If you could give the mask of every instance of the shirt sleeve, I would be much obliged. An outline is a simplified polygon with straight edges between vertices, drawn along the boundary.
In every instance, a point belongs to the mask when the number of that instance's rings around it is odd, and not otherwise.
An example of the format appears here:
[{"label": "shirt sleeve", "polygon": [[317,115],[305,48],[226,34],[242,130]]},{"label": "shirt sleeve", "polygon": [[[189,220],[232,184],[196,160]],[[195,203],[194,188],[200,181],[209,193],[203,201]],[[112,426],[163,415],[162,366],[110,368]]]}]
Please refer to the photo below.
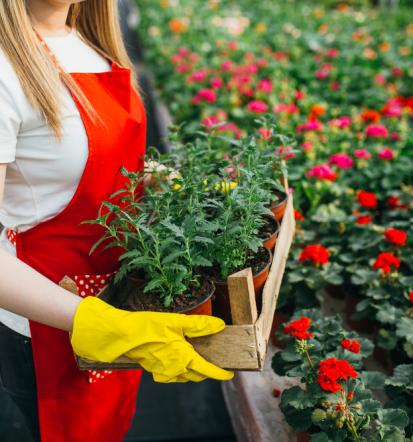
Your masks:
[{"label": "shirt sleeve", "polygon": [[[14,161],[16,157],[17,136],[21,125],[21,119],[18,112],[17,106],[13,98],[12,91],[7,86],[7,78],[4,78],[0,70],[0,163],[9,163]],[[0,67],[3,63],[0,59]]]}]

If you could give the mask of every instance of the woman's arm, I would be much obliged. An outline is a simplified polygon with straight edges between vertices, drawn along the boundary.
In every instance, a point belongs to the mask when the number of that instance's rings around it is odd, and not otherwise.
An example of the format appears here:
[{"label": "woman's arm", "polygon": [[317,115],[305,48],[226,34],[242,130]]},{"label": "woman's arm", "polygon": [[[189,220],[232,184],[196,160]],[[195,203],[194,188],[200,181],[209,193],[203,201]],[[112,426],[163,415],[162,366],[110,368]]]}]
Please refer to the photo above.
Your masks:
[{"label": "woman's arm", "polygon": [[[82,298],[77,296],[55,284],[45,277],[6,251],[0,249],[0,307],[15,313],[44,324],[68,331],[72,331],[74,315]],[[3,199],[6,165],[0,163],[0,207]]]}]

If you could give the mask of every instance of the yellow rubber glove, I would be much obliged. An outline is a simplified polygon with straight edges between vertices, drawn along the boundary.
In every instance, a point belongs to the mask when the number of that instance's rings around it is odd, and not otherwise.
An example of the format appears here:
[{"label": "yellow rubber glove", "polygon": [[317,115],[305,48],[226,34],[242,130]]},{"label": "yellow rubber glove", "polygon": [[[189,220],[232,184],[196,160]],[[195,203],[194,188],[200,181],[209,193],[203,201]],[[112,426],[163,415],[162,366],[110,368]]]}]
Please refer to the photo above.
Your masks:
[{"label": "yellow rubber glove", "polygon": [[208,362],[195,351],[193,347],[185,338],[197,337],[217,333],[224,329],[225,325],[221,319],[209,316],[151,312],[130,312],[118,309],[97,298],[88,297],[81,301],[75,315],[71,341],[75,354],[85,358],[101,362],[111,362],[124,355],[135,361],[146,370],[152,373],[155,382],[184,382],[191,381],[198,382],[208,378],[220,380],[229,380],[233,377],[233,373],[222,369]]}]

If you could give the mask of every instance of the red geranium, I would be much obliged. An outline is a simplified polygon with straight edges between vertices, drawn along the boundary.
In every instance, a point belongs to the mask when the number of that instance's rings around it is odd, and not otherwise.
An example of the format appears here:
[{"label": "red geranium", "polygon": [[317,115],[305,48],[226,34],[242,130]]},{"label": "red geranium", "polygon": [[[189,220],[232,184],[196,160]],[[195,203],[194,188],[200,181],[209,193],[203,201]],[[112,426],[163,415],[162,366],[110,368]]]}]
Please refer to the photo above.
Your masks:
[{"label": "red geranium", "polygon": [[372,221],[372,217],[368,215],[363,215],[356,218],[356,223],[360,225],[370,224]]},{"label": "red geranium", "polygon": [[395,269],[399,268],[400,264],[400,259],[395,256],[390,252],[384,252],[379,254],[376,260],[373,265],[373,268],[377,269],[381,269],[383,273],[389,273],[392,269],[393,266]]},{"label": "red geranium", "polygon": [[367,192],[363,190],[360,190],[357,195],[358,200],[360,205],[366,208],[373,209],[371,208],[376,208],[378,204],[377,199],[374,193],[370,192]]},{"label": "red geranium", "polygon": [[315,244],[313,245],[309,245],[304,249],[302,251],[299,258],[299,262],[304,262],[308,260],[312,261],[314,263],[323,265],[329,262],[329,251],[320,244]]},{"label": "red geranium", "polygon": [[322,389],[326,391],[336,392],[344,389],[337,381],[346,380],[350,378],[356,378],[358,374],[357,373],[347,360],[339,360],[335,358],[330,358],[320,362],[318,373],[318,377],[317,381]]},{"label": "red geranium", "polygon": [[313,337],[313,334],[308,332],[310,326],[312,321],[310,318],[304,316],[296,320],[291,322],[291,323],[284,325],[284,333],[295,337],[298,339],[308,339]]},{"label": "red geranium", "polygon": [[359,353],[361,347],[360,343],[356,340],[354,340],[344,339],[343,341],[342,339],[341,345],[343,348],[348,350],[354,353]]},{"label": "red geranium", "polygon": [[407,235],[404,231],[392,228],[390,228],[385,231],[385,237],[387,241],[395,245],[402,246],[406,245]]},{"label": "red geranium", "polygon": [[294,214],[295,220],[300,221],[304,220],[304,217],[298,210],[294,209]]}]

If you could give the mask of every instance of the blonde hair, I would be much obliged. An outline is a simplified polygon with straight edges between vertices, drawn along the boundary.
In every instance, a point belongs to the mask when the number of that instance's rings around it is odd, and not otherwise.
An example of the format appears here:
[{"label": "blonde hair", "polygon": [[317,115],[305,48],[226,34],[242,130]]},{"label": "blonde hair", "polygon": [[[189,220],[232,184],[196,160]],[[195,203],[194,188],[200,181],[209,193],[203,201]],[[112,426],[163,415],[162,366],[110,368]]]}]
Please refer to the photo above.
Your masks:
[{"label": "blonde hair", "polygon": [[[69,74],[61,71],[56,67],[47,51],[41,44],[33,28],[34,24],[26,4],[26,0],[0,0],[0,45],[12,64],[20,81],[25,94],[34,108],[39,110],[48,125],[57,138],[61,137],[62,125],[60,111],[60,95],[55,92],[62,88],[62,83],[70,90],[92,119],[97,120],[93,108],[77,84]],[[70,5],[67,24],[71,28],[75,28],[78,33],[84,41],[109,60],[117,62],[121,66],[131,68],[132,74],[132,83],[136,90],[138,89],[133,67],[123,43],[119,22],[117,0],[87,0],[87,1]]]}]

